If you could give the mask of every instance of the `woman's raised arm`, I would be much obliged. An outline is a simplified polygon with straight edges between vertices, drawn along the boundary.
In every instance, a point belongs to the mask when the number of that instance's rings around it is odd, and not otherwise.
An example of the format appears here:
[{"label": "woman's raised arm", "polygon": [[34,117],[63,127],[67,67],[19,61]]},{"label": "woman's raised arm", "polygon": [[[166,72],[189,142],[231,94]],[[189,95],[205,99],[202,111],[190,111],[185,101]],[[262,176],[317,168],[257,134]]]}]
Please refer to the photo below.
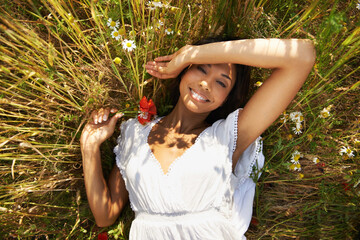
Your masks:
[{"label": "woman's raised arm", "polygon": [[[243,151],[265,130],[272,124],[290,103],[305,81],[313,66],[315,59],[315,51],[312,42],[308,40],[288,39],[256,39],[252,40],[243,40],[224,43],[225,53],[221,57],[223,62],[227,58],[232,62],[264,68],[268,68],[273,69],[272,73],[269,78],[265,80],[263,84],[255,93],[248,102],[239,116],[238,121],[238,132],[237,147],[233,155],[233,165],[235,166],[237,160]],[[214,46],[214,54],[220,54],[220,50]],[[206,50],[211,51],[212,46],[208,45]],[[199,55],[202,60],[206,56]]]},{"label": "woman's raised arm", "polygon": [[122,115],[118,114],[109,119],[110,112],[115,113],[117,109],[101,109],[98,111],[93,111],[90,122],[85,126],[80,139],[83,164],[84,179],[88,201],[96,222],[99,227],[104,227],[113,224],[119,215],[122,209],[128,200],[128,192],[126,191],[125,184],[121,176],[119,169],[115,166],[112,170],[107,184],[104,178],[102,170],[100,152],[100,144],[112,135],[117,121]]}]

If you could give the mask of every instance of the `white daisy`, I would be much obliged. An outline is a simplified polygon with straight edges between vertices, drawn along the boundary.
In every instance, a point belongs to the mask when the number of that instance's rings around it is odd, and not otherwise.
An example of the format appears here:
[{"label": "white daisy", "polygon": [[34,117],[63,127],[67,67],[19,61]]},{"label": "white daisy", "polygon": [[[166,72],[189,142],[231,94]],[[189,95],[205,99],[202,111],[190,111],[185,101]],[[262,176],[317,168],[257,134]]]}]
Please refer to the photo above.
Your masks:
[{"label": "white daisy", "polygon": [[165,28],[165,32],[168,36],[169,35],[173,34],[173,30],[171,28],[167,28],[166,30]]},{"label": "white daisy", "polygon": [[118,30],[116,29],[114,29],[111,34],[112,38],[116,38],[114,39],[119,40],[121,35],[120,34]]},{"label": "white daisy", "polygon": [[301,153],[297,150],[295,150],[292,154],[291,158],[291,162],[295,164],[298,164],[299,163],[299,159],[303,157],[303,154]]},{"label": "white daisy", "polygon": [[282,123],[286,123],[289,117],[289,114],[286,113],[286,111],[284,111],[282,117],[280,119],[281,124]]},{"label": "white daisy", "polygon": [[298,111],[290,113],[290,119],[294,122],[302,122],[304,119],[302,113]]},{"label": "white daisy", "polygon": [[113,21],[112,18],[109,18],[107,24],[107,26],[111,28],[112,29],[117,29],[119,26],[119,21]]},{"label": "white daisy", "polygon": [[157,8],[157,7],[161,8],[166,6],[159,1],[148,1],[147,5],[148,7],[148,9],[153,10]]},{"label": "white daisy", "polygon": [[280,122],[282,123],[286,123],[287,119],[287,118],[288,117],[284,116],[280,118]]},{"label": "white daisy", "polygon": [[152,4],[154,7],[159,7],[159,8],[163,7],[163,4],[159,1],[153,1]]},{"label": "white daisy", "polygon": [[159,30],[161,27],[162,25],[163,27],[164,23],[162,20],[158,20],[157,24],[156,22],[156,26]]},{"label": "white daisy", "polygon": [[356,6],[357,9],[360,10],[360,2],[358,2]]},{"label": "white daisy", "polygon": [[343,146],[343,148],[342,146],[339,153],[342,157],[345,153],[349,159],[350,158],[354,157],[354,154],[352,150],[348,147]]},{"label": "white daisy", "polygon": [[297,171],[295,170],[300,171],[301,171],[301,165],[298,161],[297,163],[294,163],[289,166],[290,170]]},{"label": "white daisy", "polygon": [[315,156],[312,160],[314,163],[315,164],[319,163],[321,161],[316,157]]},{"label": "white daisy", "polygon": [[293,127],[292,129],[295,134],[298,135],[302,133],[301,128]]},{"label": "white daisy", "polygon": [[123,49],[128,51],[129,52],[133,51],[136,47],[134,40],[129,40],[125,39],[122,43]]},{"label": "white daisy", "polygon": [[328,108],[324,108],[324,109],[320,111],[319,117],[322,118],[328,118],[330,115],[329,109]]}]

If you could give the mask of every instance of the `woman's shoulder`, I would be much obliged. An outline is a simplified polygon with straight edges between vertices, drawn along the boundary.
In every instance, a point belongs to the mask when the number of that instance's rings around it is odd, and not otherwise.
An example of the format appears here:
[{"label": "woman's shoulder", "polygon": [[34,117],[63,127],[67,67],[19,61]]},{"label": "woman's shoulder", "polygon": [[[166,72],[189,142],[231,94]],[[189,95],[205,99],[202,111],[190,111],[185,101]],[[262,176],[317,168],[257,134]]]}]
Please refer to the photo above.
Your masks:
[{"label": "woman's shoulder", "polygon": [[137,118],[131,118],[126,120],[121,123],[120,129],[122,134],[137,133],[143,133],[150,128],[160,119],[162,118],[160,117],[161,118],[156,118],[153,120],[145,124],[141,124],[138,120]]},{"label": "woman's shoulder", "polygon": [[219,128],[217,127],[224,128],[231,128],[236,127],[238,119],[238,117],[241,113],[243,109],[242,108],[238,108],[232,112],[224,119],[220,119],[213,123],[212,126],[212,127]]}]

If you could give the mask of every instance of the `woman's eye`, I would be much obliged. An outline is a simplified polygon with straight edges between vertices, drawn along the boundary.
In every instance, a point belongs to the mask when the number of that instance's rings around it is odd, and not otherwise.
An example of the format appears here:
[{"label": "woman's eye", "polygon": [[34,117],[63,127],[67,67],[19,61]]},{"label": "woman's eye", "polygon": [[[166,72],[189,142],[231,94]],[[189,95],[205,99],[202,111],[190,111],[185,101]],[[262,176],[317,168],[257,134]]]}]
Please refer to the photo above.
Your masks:
[{"label": "woman's eye", "polygon": [[221,87],[225,88],[226,86],[222,81],[218,80],[217,82]]},{"label": "woman's eye", "polygon": [[204,70],[205,69],[200,66],[199,66],[196,68],[202,72],[202,73],[206,74],[206,71]]}]

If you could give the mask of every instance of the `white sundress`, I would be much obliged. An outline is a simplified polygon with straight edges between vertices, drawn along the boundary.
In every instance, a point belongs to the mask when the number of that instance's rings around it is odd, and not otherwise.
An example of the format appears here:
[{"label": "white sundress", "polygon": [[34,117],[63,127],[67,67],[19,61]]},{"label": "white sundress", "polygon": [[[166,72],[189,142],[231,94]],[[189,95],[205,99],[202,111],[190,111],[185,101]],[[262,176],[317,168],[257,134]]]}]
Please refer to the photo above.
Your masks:
[{"label": "white sundress", "polygon": [[155,158],[147,142],[148,136],[152,128],[160,119],[156,119],[144,126],[135,119],[131,119],[121,124],[121,135],[118,139],[118,144],[114,149],[117,164],[124,180],[129,196],[131,208],[135,213],[135,218],[132,223],[130,231],[130,239],[143,240],[163,240],[194,239],[233,240],[246,239],[244,235],[251,221],[255,184],[251,176],[258,173],[264,163],[264,157],[262,153],[262,143],[260,137],[256,140],[244,151],[237,164],[234,173],[232,173],[232,155],[236,145],[238,110],[236,110],[224,120],[219,120],[199,134],[194,144],[170,165],[168,173],[164,174],[159,162]]}]

